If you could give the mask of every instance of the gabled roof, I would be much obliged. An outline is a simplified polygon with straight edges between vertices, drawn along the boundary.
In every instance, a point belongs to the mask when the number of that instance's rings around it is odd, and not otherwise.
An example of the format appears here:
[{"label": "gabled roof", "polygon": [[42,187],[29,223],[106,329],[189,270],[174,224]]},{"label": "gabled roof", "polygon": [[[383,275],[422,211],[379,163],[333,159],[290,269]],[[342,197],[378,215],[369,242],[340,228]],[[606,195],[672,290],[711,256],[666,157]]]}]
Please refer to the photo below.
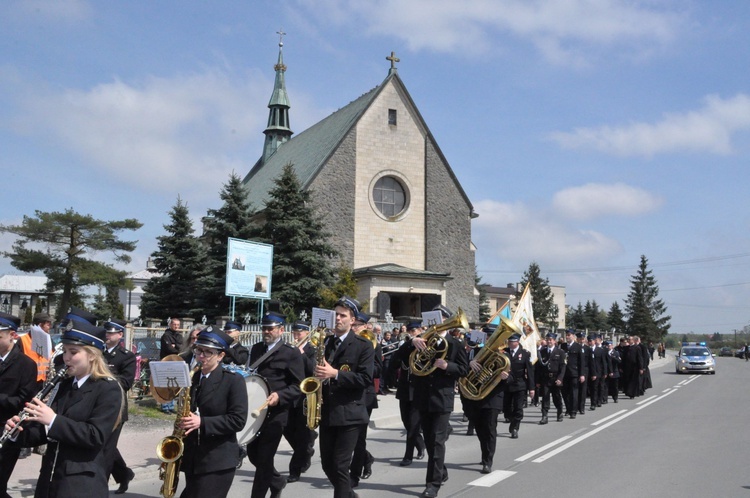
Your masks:
[{"label": "gabled roof", "polygon": [[357,277],[372,276],[385,276],[411,278],[447,280],[452,279],[449,273],[441,273],[408,268],[397,264],[389,263],[359,268],[353,270],[353,275]]},{"label": "gabled roof", "polygon": [[396,71],[391,71],[382,83],[360,97],[279,146],[277,150],[264,164],[261,157],[243,180],[248,199],[254,208],[260,210],[264,209],[269,192],[274,186],[274,180],[280,176],[284,166],[291,163],[304,190],[308,187],[350,131],[391,80],[401,90],[409,105],[414,112],[417,120],[426,132],[426,140],[431,141],[447,168],[450,175],[465,201],[473,213],[473,206],[439,147]]}]

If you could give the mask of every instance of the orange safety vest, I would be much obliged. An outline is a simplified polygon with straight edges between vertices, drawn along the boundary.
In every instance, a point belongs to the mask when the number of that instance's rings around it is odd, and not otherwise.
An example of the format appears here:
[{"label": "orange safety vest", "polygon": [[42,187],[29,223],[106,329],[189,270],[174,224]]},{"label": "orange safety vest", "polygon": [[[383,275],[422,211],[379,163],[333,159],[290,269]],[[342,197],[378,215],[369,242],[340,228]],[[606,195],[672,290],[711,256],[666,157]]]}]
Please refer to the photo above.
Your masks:
[{"label": "orange safety vest", "polygon": [[49,360],[32,349],[32,338],[30,333],[22,336],[20,338],[25,355],[32,359],[37,365],[37,382],[46,381],[49,365]]}]

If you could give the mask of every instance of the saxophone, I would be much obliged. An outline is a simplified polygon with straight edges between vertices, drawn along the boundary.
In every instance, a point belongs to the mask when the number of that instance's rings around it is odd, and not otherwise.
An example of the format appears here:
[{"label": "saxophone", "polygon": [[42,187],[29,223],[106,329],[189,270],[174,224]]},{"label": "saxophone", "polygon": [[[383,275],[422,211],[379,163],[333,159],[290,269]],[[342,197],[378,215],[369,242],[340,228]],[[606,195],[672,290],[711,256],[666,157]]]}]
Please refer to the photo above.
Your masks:
[{"label": "saxophone", "polygon": [[[172,498],[175,494],[178,485],[180,465],[184,449],[184,443],[185,431],[180,424],[182,418],[190,415],[191,400],[190,391],[190,386],[182,388],[176,395],[177,405],[177,414],[172,435],[166,437],[161,440],[157,446],[156,450],[157,456],[162,462],[160,469],[159,476],[163,483],[159,493],[165,498]],[[190,373],[190,379],[200,368],[201,364],[198,361]]]},{"label": "saxophone", "polygon": [[501,372],[510,370],[510,361],[503,350],[507,344],[507,340],[512,334],[521,332],[517,324],[500,315],[501,323],[486,342],[484,346],[473,359],[482,366],[478,373],[470,369],[468,375],[459,379],[458,383],[460,392],[465,398],[476,401],[481,400],[488,396],[497,385],[502,381]]},{"label": "saxophone", "polygon": [[[304,379],[300,384],[300,390],[306,397],[304,401],[304,413],[306,417],[306,424],[309,429],[313,430],[317,428],[320,422],[322,405],[321,381],[315,375]],[[325,362],[325,345],[326,329],[323,327],[319,327],[310,334],[310,341],[316,348],[316,365],[323,366]]]}]

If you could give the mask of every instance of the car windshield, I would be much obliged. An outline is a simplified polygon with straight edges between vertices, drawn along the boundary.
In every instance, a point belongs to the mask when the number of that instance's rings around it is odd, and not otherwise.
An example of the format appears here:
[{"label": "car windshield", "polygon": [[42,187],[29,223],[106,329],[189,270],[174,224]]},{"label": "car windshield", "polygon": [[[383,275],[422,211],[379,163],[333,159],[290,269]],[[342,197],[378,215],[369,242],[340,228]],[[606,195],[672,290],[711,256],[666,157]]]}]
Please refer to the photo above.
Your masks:
[{"label": "car windshield", "polygon": [[683,355],[688,356],[708,356],[709,354],[708,350],[701,348],[688,348],[683,350]]}]

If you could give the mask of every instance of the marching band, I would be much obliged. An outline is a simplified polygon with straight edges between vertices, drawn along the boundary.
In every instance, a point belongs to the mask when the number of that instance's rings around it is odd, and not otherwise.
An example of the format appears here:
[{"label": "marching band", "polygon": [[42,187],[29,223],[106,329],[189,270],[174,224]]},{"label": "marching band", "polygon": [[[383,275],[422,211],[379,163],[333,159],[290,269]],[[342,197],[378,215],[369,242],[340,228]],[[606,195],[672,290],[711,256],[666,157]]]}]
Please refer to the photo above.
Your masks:
[{"label": "marching band", "polygon": [[[548,413],[554,404],[553,421],[577,417],[589,396],[591,411],[611,398],[616,403],[619,390],[632,397],[650,386],[650,380],[620,380],[623,361],[642,373],[645,361],[635,338],[631,347],[616,347],[594,334],[585,342],[570,329],[563,344],[552,331],[539,342],[534,366],[529,352],[520,345],[520,328],[504,318],[499,326],[485,325],[482,344],[454,332],[469,328],[464,314],[436,305],[444,322],[425,327],[419,322],[408,323],[399,341],[382,347],[358,301],[344,295],[335,305],[333,327],[313,330],[308,322],[297,322],[292,326],[294,343],[284,342],[285,316],[271,311],[262,318],[262,340],[248,350],[239,342],[240,323],[228,322],[224,328],[197,326],[188,334],[182,353],[171,359],[187,363],[192,371],[188,388],[159,390],[158,402],[176,407],[175,430],[158,444],[157,455],[162,461],[162,497],[174,496],[182,473],[186,484],[180,498],[227,495],[245,454],[255,468],[251,497],[280,497],[287,484],[299,481],[310,466],[316,437],[319,441],[321,465],[336,498],[358,497],[354,489],[372,474],[373,456],[366,450],[367,428],[378,394],[389,386],[379,386],[380,379],[395,377],[402,422],[406,433],[402,467],[427,457],[425,488],[420,497],[436,497],[448,476],[445,446],[452,431],[450,419],[459,392],[466,421],[478,438],[482,474],[491,473],[496,446],[498,415],[503,411],[511,438],[517,438],[527,397],[538,391],[542,415],[540,425],[549,423]],[[127,411],[124,394],[133,383],[134,355],[118,345],[127,324],[113,318],[100,328],[79,310],[69,316],[63,337],[63,362],[52,360],[41,391],[37,382],[37,363],[24,354],[18,331],[21,319],[0,312],[0,405],[4,430],[0,440],[0,477],[6,487],[21,448],[47,443],[35,496],[77,496],[82,488],[95,496],[105,496],[110,472],[120,485],[116,493],[124,493],[134,476],[117,451],[117,442]],[[273,461],[283,434],[293,448],[288,477],[280,475]],[[383,356],[389,356],[389,368],[384,372]],[[167,333],[176,336],[175,319]],[[53,363],[62,371],[54,375]]]}]

